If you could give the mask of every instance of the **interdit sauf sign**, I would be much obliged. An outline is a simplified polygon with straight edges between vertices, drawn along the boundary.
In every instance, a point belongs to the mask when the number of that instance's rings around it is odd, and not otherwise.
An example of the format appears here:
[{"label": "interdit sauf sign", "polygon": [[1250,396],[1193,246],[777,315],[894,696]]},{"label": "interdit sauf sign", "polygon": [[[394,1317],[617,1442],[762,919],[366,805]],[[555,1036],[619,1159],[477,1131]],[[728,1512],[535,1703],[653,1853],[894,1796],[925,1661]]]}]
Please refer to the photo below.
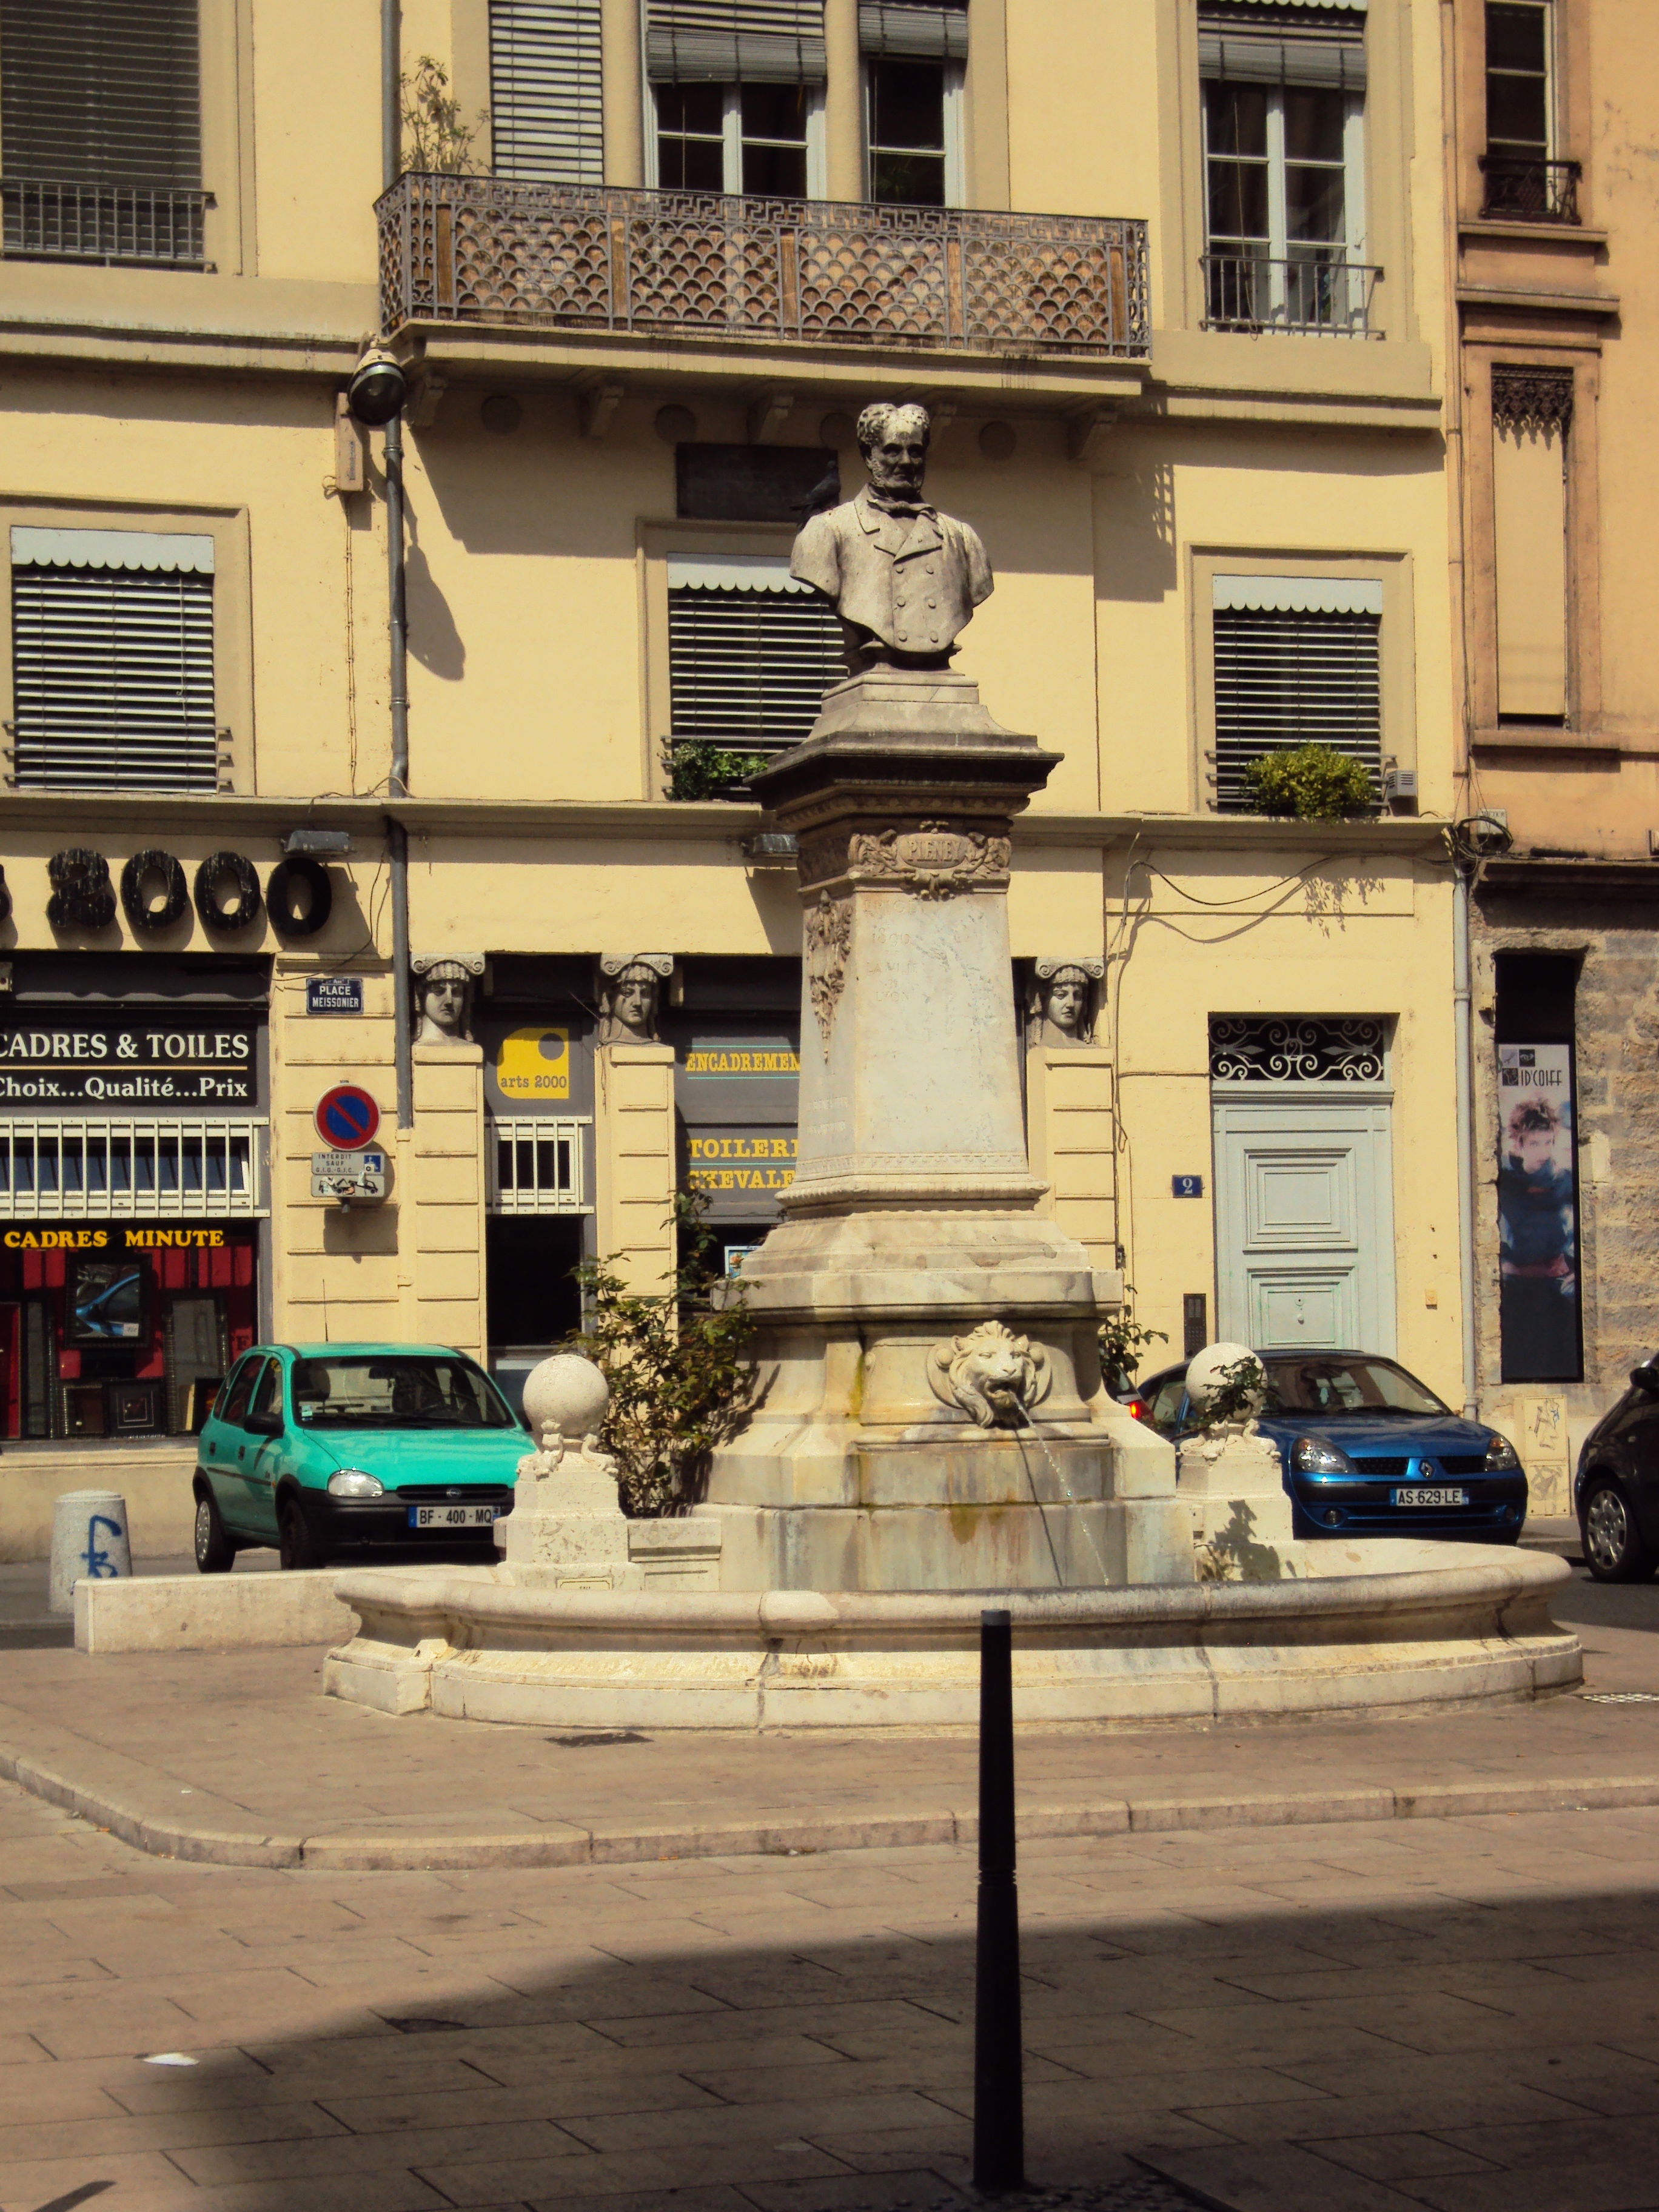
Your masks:
[{"label": "interdit sauf sign", "polygon": [[255,1025],[173,1024],[151,1018],[107,1022],[55,1022],[0,1026],[0,1107],[50,1108],[59,1105],[107,1105],[125,1111],[148,1107],[164,1111],[184,1107],[252,1104],[256,1099]]}]

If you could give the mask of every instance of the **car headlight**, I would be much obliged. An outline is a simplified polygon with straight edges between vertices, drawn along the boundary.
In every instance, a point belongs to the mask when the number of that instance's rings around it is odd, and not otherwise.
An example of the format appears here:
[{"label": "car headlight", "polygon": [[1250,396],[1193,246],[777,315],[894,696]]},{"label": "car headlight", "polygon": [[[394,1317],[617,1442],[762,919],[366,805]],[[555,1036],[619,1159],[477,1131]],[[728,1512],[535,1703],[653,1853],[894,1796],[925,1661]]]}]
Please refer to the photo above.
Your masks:
[{"label": "car headlight", "polygon": [[354,1468],[338,1469],[329,1476],[327,1486],[329,1494],[337,1498],[362,1500],[377,1498],[384,1496],[384,1486],[378,1478],[368,1471]]},{"label": "car headlight", "polygon": [[1355,1472],[1353,1463],[1346,1453],[1322,1440],[1309,1436],[1304,1436],[1296,1439],[1291,1448],[1291,1462],[1292,1470],[1299,1474],[1350,1474]]},{"label": "car headlight", "polygon": [[1494,1432],[1490,1435],[1485,1465],[1487,1472],[1520,1472],[1522,1464],[1512,1444],[1502,1436]]}]

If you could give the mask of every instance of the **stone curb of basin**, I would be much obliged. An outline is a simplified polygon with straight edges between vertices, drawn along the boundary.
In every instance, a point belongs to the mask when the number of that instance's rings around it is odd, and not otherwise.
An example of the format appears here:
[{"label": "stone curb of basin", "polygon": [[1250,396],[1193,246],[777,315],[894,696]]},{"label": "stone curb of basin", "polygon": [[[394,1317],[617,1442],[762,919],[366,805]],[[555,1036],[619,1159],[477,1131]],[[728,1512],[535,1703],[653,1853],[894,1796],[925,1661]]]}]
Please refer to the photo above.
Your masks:
[{"label": "stone curb of basin", "polygon": [[[379,1836],[343,1832],[309,1836],[269,1832],[248,1822],[241,1808],[198,1790],[188,1820],[178,1809],[180,1785],[139,1762],[84,1741],[11,1710],[0,1711],[0,1777],[155,1856],[234,1866],[342,1871],[439,1871],[486,1868],[520,1869],[970,1843],[977,1839],[976,1814],[946,1805],[920,1811],[659,1824],[630,1821],[551,1822],[537,1832]],[[1590,1811],[1659,1806],[1659,1774],[1617,1777],[1551,1777],[1510,1784],[1479,1782],[1364,1786],[1331,1791],[1113,1797],[1024,1802],[1018,1813],[1023,1840],[1558,1811]]]}]

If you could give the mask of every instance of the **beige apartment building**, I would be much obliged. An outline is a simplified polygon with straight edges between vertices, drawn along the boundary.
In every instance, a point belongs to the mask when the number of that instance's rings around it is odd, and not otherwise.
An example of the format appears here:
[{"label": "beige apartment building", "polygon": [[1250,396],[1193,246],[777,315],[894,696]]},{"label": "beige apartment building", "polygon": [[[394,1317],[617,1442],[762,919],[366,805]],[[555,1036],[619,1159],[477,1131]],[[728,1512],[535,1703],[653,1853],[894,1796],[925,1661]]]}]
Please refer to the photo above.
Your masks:
[{"label": "beige apartment building", "polygon": [[1650,12],[1625,0],[1456,0],[1450,62],[1451,184],[1461,370],[1452,397],[1461,536],[1462,814],[1484,817],[1468,841],[1473,896],[1480,1391],[1485,1410],[1524,1431],[1535,1469],[1553,1460],[1563,1479],[1583,1435],[1655,1344],[1652,1177],[1659,1099],[1656,774],[1659,768],[1659,660],[1646,557],[1659,477],[1644,395],[1651,369],[1650,198],[1643,185],[1659,79]]},{"label": "beige apartment building", "polygon": [[[840,643],[787,556],[805,514],[861,482],[854,423],[872,398],[921,398],[933,423],[927,496],[975,526],[997,574],[960,655],[994,714],[1064,756],[1016,834],[1011,905],[1030,1144],[1059,1216],[1126,1279],[1173,1358],[1213,1336],[1393,1352],[1455,1403],[1464,1398],[1449,815],[1464,811],[1447,391],[1459,312],[1443,240],[1475,188],[1443,162],[1446,9],[1407,0],[408,0],[403,9],[271,0],[0,0],[0,374],[11,617],[0,629],[6,903],[0,1024],[0,1372],[6,1384],[0,1545],[15,1545],[64,1441],[100,1438],[128,1480],[181,1461],[207,1383],[256,1336],[440,1339],[513,1368],[574,1322],[578,1259],[618,1253],[641,1280],[660,1273],[672,1188],[699,1182],[732,1261],[773,1222],[793,1153],[801,965],[795,869],[741,779],[808,727]],[[1249,760],[1311,738],[1360,758],[1376,796],[1371,819],[1300,823],[1247,811]],[[373,340],[402,366],[407,404],[390,433],[354,422],[342,398]],[[457,104],[386,136],[382,90],[432,60]],[[1521,815],[1543,752],[1478,752],[1480,797]],[[1597,733],[1640,724],[1639,684],[1608,649]],[[384,1177],[342,1203],[328,1150],[383,1153]],[[407,610],[406,715],[387,650],[395,571]],[[1604,307],[1564,324],[1593,378]],[[1567,289],[1603,285],[1582,251]]]}]

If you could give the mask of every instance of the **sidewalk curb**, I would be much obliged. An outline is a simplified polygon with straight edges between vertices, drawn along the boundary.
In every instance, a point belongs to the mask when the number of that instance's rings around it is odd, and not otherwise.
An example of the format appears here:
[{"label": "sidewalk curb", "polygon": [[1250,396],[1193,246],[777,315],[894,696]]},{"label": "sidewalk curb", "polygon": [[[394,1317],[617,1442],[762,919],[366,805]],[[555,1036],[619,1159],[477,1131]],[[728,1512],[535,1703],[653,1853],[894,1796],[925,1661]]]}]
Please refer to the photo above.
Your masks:
[{"label": "sidewalk curb", "polygon": [[[238,1819],[240,1808],[204,1790],[188,1790],[122,1755],[99,1749],[99,1765],[128,1769],[126,1789],[76,1778],[63,1730],[49,1729],[60,1741],[45,1756],[0,1742],[0,1777],[154,1856],[222,1865],[343,1872],[521,1869],[971,1843],[978,1836],[976,1814],[948,1808],[826,1818],[649,1825],[557,1822],[539,1832],[466,1835],[434,1830],[421,1836],[339,1832],[306,1836],[268,1832]],[[1553,1778],[1511,1784],[1423,1784],[1320,1792],[1027,1802],[1019,1810],[1019,1831],[1030,1839],[1530,1813],[1632,1808],[1659,1805],[1659,1775]],[[178,1796],[196,1797],[206,1822],[181,1820],[173,1805]]]}]

